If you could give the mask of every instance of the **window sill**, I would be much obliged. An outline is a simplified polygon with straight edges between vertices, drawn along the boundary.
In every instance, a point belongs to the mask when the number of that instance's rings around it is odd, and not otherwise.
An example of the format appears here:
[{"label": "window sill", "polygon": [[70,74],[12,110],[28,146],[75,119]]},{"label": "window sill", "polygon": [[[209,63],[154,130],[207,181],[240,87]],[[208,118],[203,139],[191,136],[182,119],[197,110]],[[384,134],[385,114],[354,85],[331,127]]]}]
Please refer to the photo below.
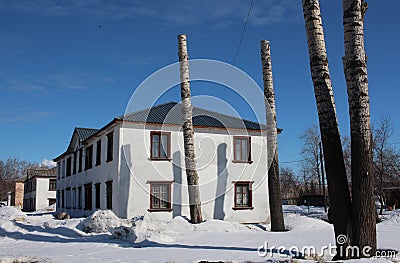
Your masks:
[{"label": "window sill", "polygon": [[56,189],[48,189],[48,191],[56,191]]},{"label": "window sill", "polygon": [[101,165],[101,163],[97,164],[95,164],[96,167]]},{"label": "window sill", "polygon": [[108,160],[106,160],[106,163],[112,162],[114,160],[112,159]]},{"label": "window sill", "polygon": [[237,160],[233,160],[232,163],[244,163],[251,164],[254,162],[252,161],[247,161]]},{"label": "window sill", "polygon": [[150,161],[172,161],[172,158],[149,158]]},{"label": "window sill", "polygon": [[172,208],[169,208],[165,209],[148,209],[148,212],[171,212],[172,210]]},{"label": "window sill", "polygon": [[232,209],[236,211],[237,210],[252,210],[255,208],[253,207],[233,207]]}]

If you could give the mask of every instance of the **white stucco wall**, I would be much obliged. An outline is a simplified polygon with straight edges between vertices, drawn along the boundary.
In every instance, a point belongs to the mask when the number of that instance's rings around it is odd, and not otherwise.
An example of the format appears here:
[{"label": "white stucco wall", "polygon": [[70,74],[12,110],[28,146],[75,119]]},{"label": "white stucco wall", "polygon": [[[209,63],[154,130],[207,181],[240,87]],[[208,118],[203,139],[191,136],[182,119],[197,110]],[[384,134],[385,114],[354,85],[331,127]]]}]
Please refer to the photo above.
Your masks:
[{"label": "white stucco wall", "polygon": [[[113,210],[118,216],[125,217],[118,212],[118,201],[116,197],[118,178],[118,161],[119,152],[118,148],[119,142],[119,135],[118,131],[115,127],[111,127],[98,136],[94,138],[89,139],[83,148],[82,166],[82,170],[80,173],[77,165],[76,174],[72,174],[73,168],[71,168],[71,176],[65,176],[65,173],[61,175],[57,182],[57,190],[62,190],[67,188],[71,188],[71,204],[70,208],[64,207],[65,208],[57,207],[57,212],[65,211],[72,216],[89,216],[95,209],[95,184],[100,183],[100,209],[106,209],[106,181],[113,181]],[[85,210],[85,202],[84,185],[92,182],[92,210]],[[93,144],[93,164],[91,169],[85,170],[85,148]],[[113,131],[113,160],[107,163],[107,134]],[[97,141],[101,139],[101,161],[100,165],[96,166]],[[78,200],[78,187],[82,187],[82,204],[80,210],[76,204],[75,208],[71,205]],[[64,157],[63,160],[67,160],[68,157],[72,157],[72,165],[74,165],[73,158],[73,153]],[[80,142],[77,141],[74,147],[75,150],[81,147]],[[73,193],[73,188],[75,188],[75,196]],[[78,153],[77,164],[79,161],[79,155]],[[58,163],[63,164],[62,160]],[[66,200],[66,191],[64,194]]]},{"label": "white stucco wall", "polygon": [[[243,222],[262,222],[269,221],[269,210],[267,184],[266,151],[266,145],[264,137],[253,134],[248,134],[244,131],[227,131],[215,129],[195,129],[195,146],[202,204],[203,219],[212,218]],[[171,161],[158,161],[150,160],[150,132],[160,130],[160,126],[147,126],[145,130],[139,125],[131,125],[120,129],[122,147],[126,158],[121,157],[120,172],[120,188],[128,188],[127,211],[127,218],[146,213],[150,206],[150,186],[149,181],[173,181],[172,190],[173,212],[153,212],[161,219],[169,219],[177,215],[189,216],[188,198],[186,182],[186,174],[184,168],[184,157],[183,136],[178,127],[168,127],[168,131],[171,131]],[[234,181],[253,181],[253,210],[233,210],[234,202]],[[251,152],[253,163],[233,163],[233,139],[234,135],[251,135]],[[122,191],[123,196],[119,198],[124,198],[126,191]],[[215,202],[217,196],[221,197]],[[124,162],[125,158],[129,162]]]},{"label": "white stucco wall", "polygon": [[55,199],[56,197],[56,191],[49,191],[49,178],[36,178],[36,210],[44,209],[45,208],[49,206],[49,200],[47,199]]},{"label": "white stucco wall", "polygon": [[[57,207],[57,211],[65,211],[74,216],[87,216],[95,210],[95,184],[100,183],[101,198],[100,203],[100,209],[106,209],[106,182],[113,180],[113,210],[116,215],[123,218],[129,218],[146,213],[150,207],[150,181],[172,181],[171,190],[172,212],[151,212],[159,218],[167,220],[179,215],[189,216],[188,198],[184,165],[184,157],[183,136],[179,126],[162,127],[163,131],[171,132],[171,161],[158,161],[150,160],[150,131],[161,131],[161,126],[148,126],[144,129],[142,125],[125,123],[112,126],[103,131],[99,136],[88,141],[84,148],[93,143],[93,168],[85,171],[84,156],[83,157],[83,172],[69,176],[61,176],[57,183],[58,190],[70,187],[72,196],[72,188],[82,187],[82,209],[70,209]],[[242,130],[204,129],[195,129],[195,145],[203,215],[204,219],[212,218],[242,222],[269,222],[268,192],[267,188],[266,145],[265,138],[256,133],[247,134]],[[234,202],[234,181],[252,181],[252,210],[233,210]],[[251,149],[252,163],[233,163],[233,139],[235,135],[246,136],[251,136]],[[84,210],[84,185],[88,183],[92,183],[92,211]],[[114,130],[114,153],[112,162],[106,163],[107,145],[107,134]],[[96,141],[102,139],[101,165],[95,167],[96,155]],[[57,163],[61,164],[70,156],[65,156]],[[77,142],[74,149],[80,148]],[[65,174],[65,166],[61,170]],[[75,199],[79,195],[75,191]]]}]

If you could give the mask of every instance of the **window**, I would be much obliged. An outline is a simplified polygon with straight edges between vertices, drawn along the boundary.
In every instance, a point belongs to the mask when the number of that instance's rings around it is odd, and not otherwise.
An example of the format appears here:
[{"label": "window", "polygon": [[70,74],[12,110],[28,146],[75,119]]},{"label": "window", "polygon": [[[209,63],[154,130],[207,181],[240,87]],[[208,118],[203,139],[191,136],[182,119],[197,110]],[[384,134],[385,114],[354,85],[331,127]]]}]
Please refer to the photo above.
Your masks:
[{"label": "window", "polygon": [[162,182],[153,182],[149,184],[151,189],[150,198],[150,211],[171,211],[171,184],[170,182],[166,183]]},{"label": "window", "polygon": [[50,179],[49,182],[49,191],[55,191],[56,189],[56,184],[57,180],[55,179]]},{"label": "window", "polygon": [[71,207],[71,188],[66,188],[66,192],[65,207],[68,209],[72,208]]},{"label": "window", "polygon": [[95,184],[95,207],[96,209],[100,209],[100,183],[96,183],[98,184]]},{"label": "window", "polygon": [[64,204],[64,190],[61,190],[61,207],[64,208],[65,207]]},{"label": "window", "polygon": [[234,139],[234,162],[251,162],[251,141],[250,137],[243,137],[235,136]]},{"label": "window", "polygon": [[66,176],[71,176],[71,170],[72,158],[70,157],[68,158],[67,159],[67,163],[66,172]]},{"label": "window", "polygon": [[65,160],[63,160],[62,165],[62,176],[64,179],[65,175]]},{"label": "window", "polygon": [[82,156],[83,152],[81,147],[79,150],[79,163],[78,172],[82,172],[82,160],[83,158]]},{"label": "window", "polygon": [[101,140],[98,140],[96,144],[96,166],[97,166],[101,164]]},{"label": "window", "polygon": [[58,189],[56,193],[57,207],[60,207],[60,192]]},{"label": "window", "polygon": [[77,151],[75,151],[73,157],[73,174],[76,174],[77,158]]},{"label": "window", "polygon": [[155,159],[168,160],[170,156],[170,133],[152,132],[151,133],[151,159]]},{"label": "window", "polygon": [[107,160],[105,161],[109,162],[113,160],[113,132],[112,132],[108,134],[107,135]]},{"label": "window", "polygon": [[84,209],[87,210],[92,210],[92,184],[90,183],[84,185],[85,195],[85,205]]},{"label": "window", "polygon": [[72,209],[76,209],[76,188],[72,188],[72,194],[71,207]]},{"label": "window", "polygon": [[56,199],[52,198],[49,198],[48,201],[48,206],[50,206],[56,203]]},{"label": "window", "polygon": [[107,209],[112,209],[112,181],[108,181],[107,183],[106,181],[106,193],[107,205]]},{"label": "window", "polygon": [[82,187],[78,187],[78,200],[77,198],[78,204],[77,202],[78,209],[81,209],[82,207]]},{"label": "window", "polygon": [[60,162],[57,162],[57,178],[59,179],[60,178],[61,170],[61,166]]},{"label": "window", "polygon": [[90,145],[90,146],[86,148],[85,165],[85,170],[90,169],[92,168],[93,164],[93,145]]},{"label": "window", "polygon": [[236,182],[234,188],[235,192],[235,196],[234,209],[253,209],[252,204],[252,182],[246,182],[242,181],[244,182]]}]

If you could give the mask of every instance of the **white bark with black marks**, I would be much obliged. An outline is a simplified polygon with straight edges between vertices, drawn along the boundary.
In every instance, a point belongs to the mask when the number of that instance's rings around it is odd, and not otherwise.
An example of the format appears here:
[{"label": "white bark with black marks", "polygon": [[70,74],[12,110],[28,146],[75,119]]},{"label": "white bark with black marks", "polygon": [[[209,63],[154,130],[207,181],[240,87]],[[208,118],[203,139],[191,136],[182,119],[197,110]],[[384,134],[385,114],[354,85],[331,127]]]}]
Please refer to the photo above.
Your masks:
[{"label": "white bark with black marks", "polygon": [[183,130],[185,154],[185,164],[188,187],[191,222],[195,224],[202,222],[201,201],[199,187],[199,179],[196,167],[194,144],[194,133],[192,119],[192,110],[190,86],[189,67],[189,59],[187,49],[186,34],[182,34],[178,36],[178,53],[180,64],[181,97],[182,101]]},{"label": "white bark with black marks", "polygon": [[261,40],[261,53],[262,69],[264,85],[264,96],[267,115],[271,112],[272,116],[270,123],[267,120],[267,125],[271,125],[272,135],[275,139],[274,152],[272,163],[268,170],[268,181],[269,199],[271,223],[271,231],[285,231],[280,188],[279,171],[278,157],[277,138],[276,107],[274,89],[273,85],[272,68],[270,49],[270,45],[269,41]]},{"label": "white bark with black marks", "polygon": [[367,59],[364,47],[364,16],[367,9],[367,4],[362,0],[343,0],[343,10],[344,44],[345,54],[343,58],[344,71],[346,79],[350,118],[351,142],[351,164],[352,186],[353,212],[353,245],[358,246],[361,250],[365,247],[371,247],[370,255],[375,255],[376,247],[376,216],[374,212],[376,209],[374,201],[374,182],[372,156],[372,146],[370,116],[370,110],[368,90]]},{"label": "white bark with black marks", "polygon": [[[330,200],[330,216],[334,226],[335,236],[342,235],[351,237],[351,202],[347,179],[339,130],[331,81],[329,72],[321,14],[318,0],[302,0],[304,16],[307,37],[311,72],[318,113],[321,136],[324,152],[325,169],[328,183],[328,189]],[[346,244],[337,244],[339,249],[335,259],[346,258],[345,251]]]}]

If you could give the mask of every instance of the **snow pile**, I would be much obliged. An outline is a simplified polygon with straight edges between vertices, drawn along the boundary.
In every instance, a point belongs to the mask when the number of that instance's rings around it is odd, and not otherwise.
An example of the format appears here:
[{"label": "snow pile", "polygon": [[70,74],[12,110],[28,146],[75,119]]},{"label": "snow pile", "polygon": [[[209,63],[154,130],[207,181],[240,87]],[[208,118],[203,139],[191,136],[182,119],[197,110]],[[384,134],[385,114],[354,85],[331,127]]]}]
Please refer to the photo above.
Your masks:
[{"label": "snow pile", "polygon": [[13,206],[2,206],[4,207],[0,207],[0,219],[5,220],[13,220],[16,218],[25,218],[25,216],[27,215],[17,208]]},{"label": "snow pile", "polygon": [[287,214],[285,217],[285,228],[288,230],[295,230],[293,231],[299,230],[303,231],[305,230],[314,231],[320,229],[329,228],[330,224],[324,221],[318,219],[296,214]]},{"label": "snow pile", "polygon": [[383,222],[381,223],[385,224],[400,225],[400,210],[395,210],[388,213],[383,216],[382,215]]},{"label": "snow pile", "polygon": [[109,232],[109,229],[121,226],[122,222],[121,221],[112,211],[108,210],[99,210],[97,211],[96,211],[90,216],[81,221],[81,223],[76,227],[79,229],[85,232],[90,233],[105,233]]}]

